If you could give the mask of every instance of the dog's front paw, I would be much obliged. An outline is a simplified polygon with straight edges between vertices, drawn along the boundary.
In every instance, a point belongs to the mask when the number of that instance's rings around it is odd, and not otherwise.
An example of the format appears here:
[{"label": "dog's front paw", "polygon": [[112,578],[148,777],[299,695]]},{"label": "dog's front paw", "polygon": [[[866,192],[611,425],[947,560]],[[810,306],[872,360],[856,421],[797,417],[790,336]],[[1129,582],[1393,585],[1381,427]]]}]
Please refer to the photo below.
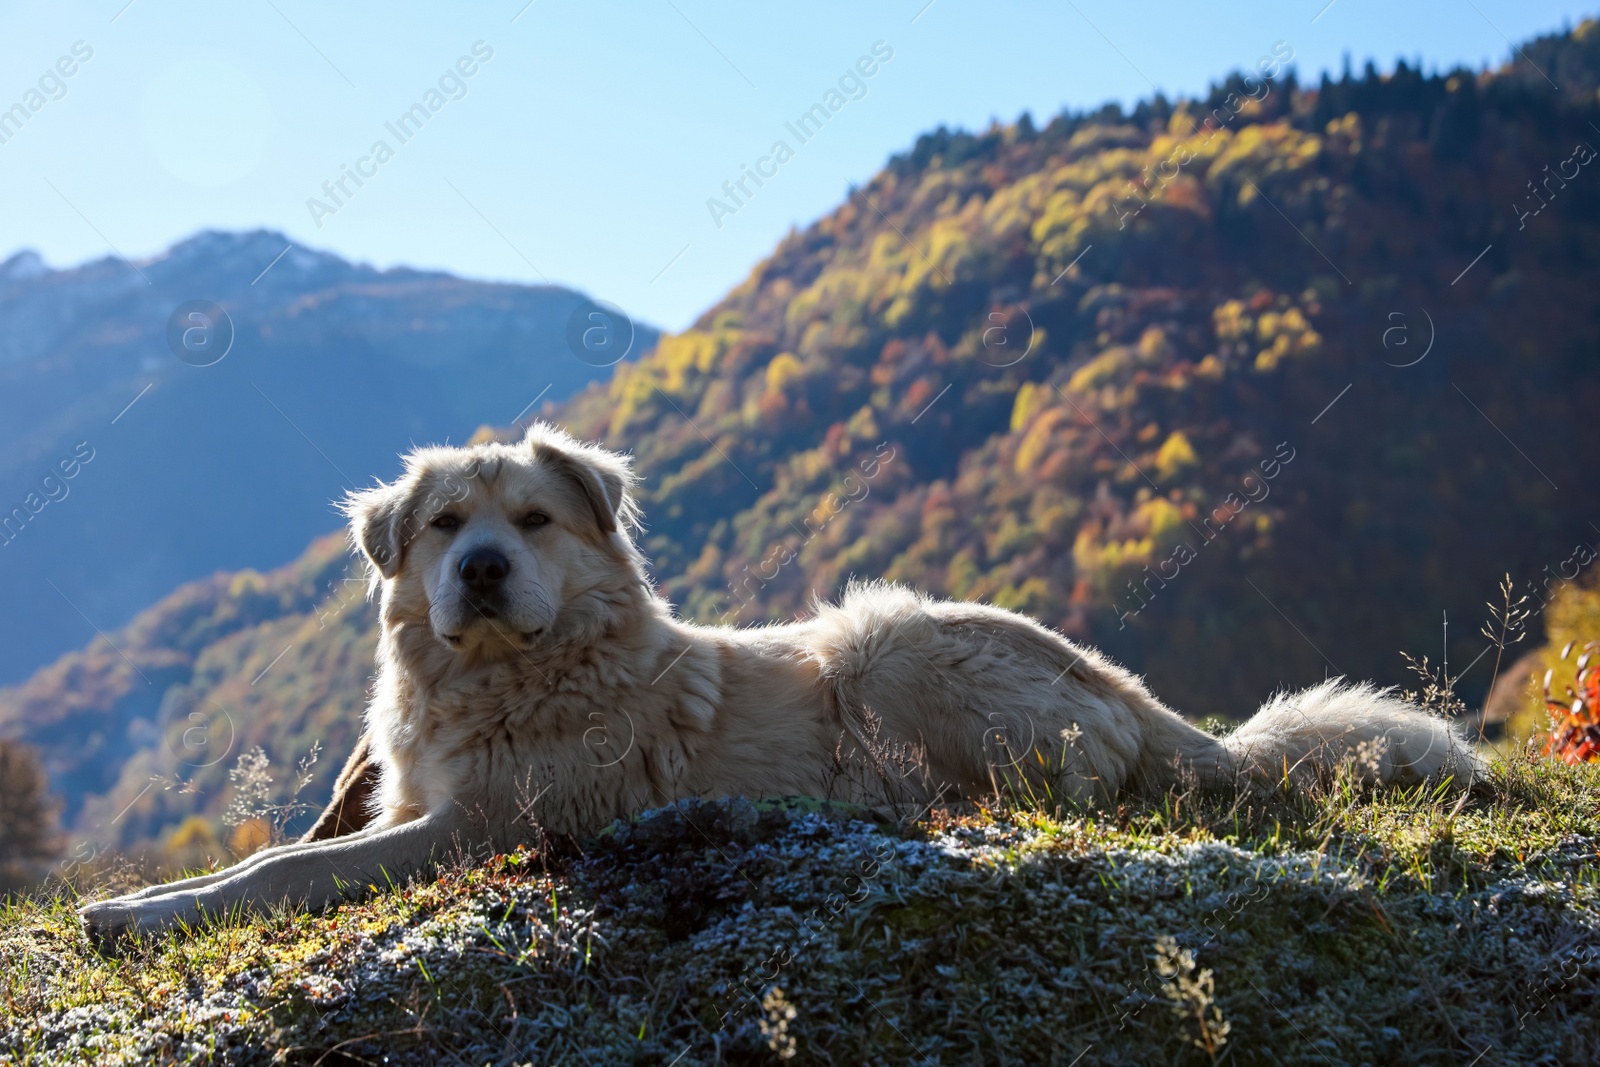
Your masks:
[{"label": "dog's front paw", "polygon": [[139,928],[136,913],[136,904],[114,899],[87,905],[77,910],[89,941],[97,951],[106,952],[115,951]]},{"label": "dog's front paw", "polygon": [[162,932],[178,924],[193,922],[198,916],[192,900],[184,900],[176,896],[152,898],[116,898],[84,906],[78,910],[88,938],[98,950],[114,951],[132,935]]}]

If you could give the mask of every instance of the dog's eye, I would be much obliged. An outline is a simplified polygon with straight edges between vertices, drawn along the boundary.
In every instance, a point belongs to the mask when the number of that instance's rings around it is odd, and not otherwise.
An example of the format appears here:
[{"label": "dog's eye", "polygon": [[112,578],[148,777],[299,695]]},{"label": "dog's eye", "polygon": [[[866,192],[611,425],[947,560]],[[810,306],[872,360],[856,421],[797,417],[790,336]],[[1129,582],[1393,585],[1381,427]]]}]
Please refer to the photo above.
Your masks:
[{"label": "dog's eye", "polygon": [[535,511],[528,514],[521,520],[520,525],[523,529],[531,529],[543,526],[550,521],[548,516],[544,513]]},{"label": "dog's eye", "polygon": [[460,528],[461,524],[461,520],[456,516],[452,514],[443,514],[436,517],[431,524],[433,527],[442,531],[452,532]]}]

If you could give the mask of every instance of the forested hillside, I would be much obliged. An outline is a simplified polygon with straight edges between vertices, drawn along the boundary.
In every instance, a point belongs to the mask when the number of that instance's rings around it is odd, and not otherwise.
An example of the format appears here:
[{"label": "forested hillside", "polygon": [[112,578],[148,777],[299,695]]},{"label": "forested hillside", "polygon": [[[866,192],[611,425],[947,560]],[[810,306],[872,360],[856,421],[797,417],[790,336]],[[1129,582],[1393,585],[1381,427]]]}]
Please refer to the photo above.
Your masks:
[{"label": "forested hillside", "polygon": [[[561,409],[573,431],[633,450],[646,477],[647,542],[668,593],[698,619],[784,617],[853,575],[890,577],[953,597],[994,599],[1115,651],[1188,712],[1242,714],[1276,685],[1306,683],[1331,672],[1403,681],[1401,650],[1439,657],[1446,612],[1455,665],[1481,652],[1482,605],[1508,570],[1522,587],[1600,542],[1590,493],[1595,458],[1579,442],[1600,397],[1594,293],[1600,190],[1595,174],[1597,26],[1587,22],[1569,38],[1539,42],[1571,93],[1516,73],[1425,75],[1409,68],[1302,88],[1288,76],[1231,78],[1205,99],[990,129],[929,134],[819,223],[794,235],[694,328]],[[1463,681],[1470,695],[1488,685],[1484,666]]]}]

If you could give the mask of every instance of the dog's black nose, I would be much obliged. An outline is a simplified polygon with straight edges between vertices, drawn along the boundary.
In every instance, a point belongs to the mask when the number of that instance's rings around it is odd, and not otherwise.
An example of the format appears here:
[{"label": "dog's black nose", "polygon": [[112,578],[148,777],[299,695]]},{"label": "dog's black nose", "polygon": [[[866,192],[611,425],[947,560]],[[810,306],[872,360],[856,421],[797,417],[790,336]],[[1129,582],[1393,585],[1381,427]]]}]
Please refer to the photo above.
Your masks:
[{"label": "dog's black nose", "polygon": [[502,553],[492,548],[478,548],[468,553],[460,562],[458,572],[462,581],[471,591],[480,593],[491,591],[505,579],[510,570],[510,563]]}]

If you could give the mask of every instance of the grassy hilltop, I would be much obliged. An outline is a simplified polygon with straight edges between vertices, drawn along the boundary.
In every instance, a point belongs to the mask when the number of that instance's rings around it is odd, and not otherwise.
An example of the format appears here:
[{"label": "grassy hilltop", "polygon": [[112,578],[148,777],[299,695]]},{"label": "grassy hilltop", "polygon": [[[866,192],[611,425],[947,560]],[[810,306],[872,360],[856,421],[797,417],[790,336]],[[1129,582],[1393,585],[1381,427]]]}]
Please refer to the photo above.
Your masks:
[{"label": "grassy hilltop", "polygon": [[1051,817],[1014,808],[912,819],[812,803],[700,803],[646,815],[572,851],[508,855],[319,916],[289,916],[142,942],[117,959],[96,957],[78,931],[70,893],[10,908],[0,918],[0,1058],[19,1063],[271,1063],[1100,1063],[1377,1064],[1594,1062],[1600,1049],[1600,769],[1520,756],[1500,765],[1483,796],[1461,800],[1446,791],[1372,797],[1341,783],[1309,800],[1227,803],[1179,794],[1106,812]]}]

